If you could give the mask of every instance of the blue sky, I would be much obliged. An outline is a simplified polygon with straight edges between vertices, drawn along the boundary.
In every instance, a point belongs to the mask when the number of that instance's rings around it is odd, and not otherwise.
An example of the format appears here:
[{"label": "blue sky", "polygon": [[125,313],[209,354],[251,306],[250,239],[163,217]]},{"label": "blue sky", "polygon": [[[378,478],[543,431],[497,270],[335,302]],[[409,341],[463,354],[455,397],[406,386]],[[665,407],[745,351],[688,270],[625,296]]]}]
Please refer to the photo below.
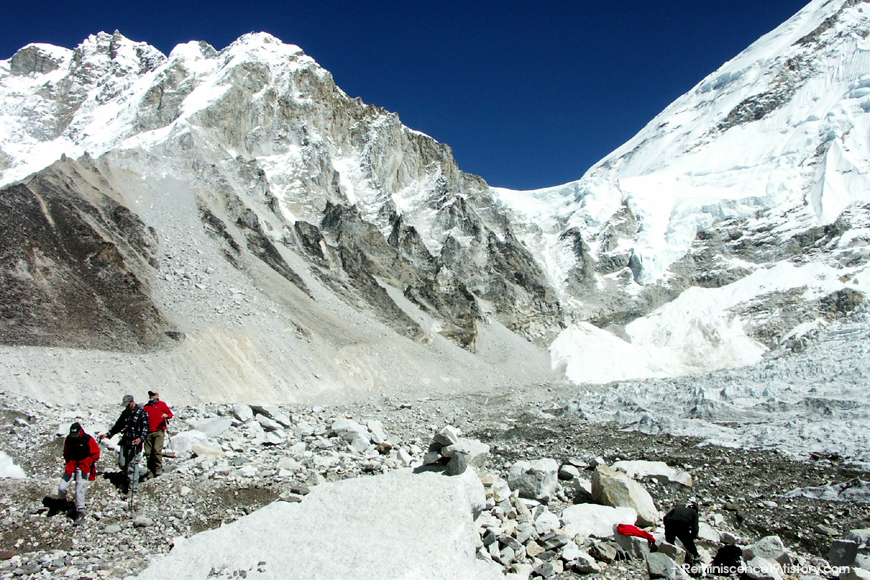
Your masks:
[{"label": "blue sky", "polygon": [[73,48],[91,33],[118,30],[130,39],[149,43],[167,54],[178,43],[202,39],[220,50],[244,33],[263,30],[300,47],[333,74],[338,85],[350,95],[397,113],[405,124],[451,146],[461,169],[482,176],[492,185],[517,189],[541,188],[578,179],[589,167],[631,137],[667,105],[752,42],[785,21],[806,4],[803,0],[668,0],[664,2],[632,0],[539,2],[499,1],[347,1],[329,0],[237,2],[154,2],[90,0],[44,1],[7,3],[0,41],[0,60],[31,42],[43,42]]}]

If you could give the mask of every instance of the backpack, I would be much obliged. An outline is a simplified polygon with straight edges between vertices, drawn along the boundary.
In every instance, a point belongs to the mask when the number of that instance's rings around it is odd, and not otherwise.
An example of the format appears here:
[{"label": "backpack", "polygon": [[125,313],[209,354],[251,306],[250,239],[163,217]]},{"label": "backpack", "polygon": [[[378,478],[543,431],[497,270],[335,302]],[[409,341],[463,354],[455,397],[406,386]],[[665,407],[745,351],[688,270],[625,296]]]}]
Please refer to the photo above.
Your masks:
[{"label": "backpack", "polygon": [[742,549],[734,545],[723,545],[717,552],[712,562],[710,571],[714,574],[722,576],[727,575],[731,575],[737,573],[742,564]]}]

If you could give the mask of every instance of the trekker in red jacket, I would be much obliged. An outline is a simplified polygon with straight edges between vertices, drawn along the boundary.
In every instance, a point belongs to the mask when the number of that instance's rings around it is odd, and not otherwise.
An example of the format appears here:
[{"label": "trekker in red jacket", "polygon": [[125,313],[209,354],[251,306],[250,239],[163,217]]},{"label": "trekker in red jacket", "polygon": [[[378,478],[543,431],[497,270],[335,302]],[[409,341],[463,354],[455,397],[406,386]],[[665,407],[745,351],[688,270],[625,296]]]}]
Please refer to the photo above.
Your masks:
[{"label": "trekker in red jacket", "polygon": [[59,499],[65,500],[70,484],[75,480],[75,505],[76,511],[74,525],[81,525],[84,521],[85,497],[89,481],[94,481],[96,477],[96,463],[100,457],[100,447],[92,436],[84,432],[80,424],[77,422],[72,424],[64,443],[63,458],[66,463],[64,473],[58,488]]},{"label": "trekker in red jacket", "polygon": [[155,391],[148,391],[149,401],[144,406],[149,422],[149,433],[145,440],[144,451],[147,461],[148,470],[155,477],[162,475],[163,471],[162,458],[163,443],[168,420],[172,418],[173,414],[167,404],[159,399],[159,393]]}]

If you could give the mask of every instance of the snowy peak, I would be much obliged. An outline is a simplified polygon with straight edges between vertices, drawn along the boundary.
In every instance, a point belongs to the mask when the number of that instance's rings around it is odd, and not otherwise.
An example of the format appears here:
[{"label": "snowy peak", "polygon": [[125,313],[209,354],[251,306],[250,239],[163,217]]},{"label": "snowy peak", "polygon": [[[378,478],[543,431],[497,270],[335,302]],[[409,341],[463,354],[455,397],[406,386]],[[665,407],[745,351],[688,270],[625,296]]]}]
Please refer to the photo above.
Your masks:
[{"label": "snowy peak", "polygon": [[[228,308],[203,313],[201,289],[213,286],[216,271],[228,278],[242,277],[277,305],[262,312],[265,318],[289,316],[302,336],[315,336],[322,327],[329,329],[325,344],[341,343],[358,334],[359,319],[379,343],[382,331],[437,351],[502,352],[479,340],[484,325],[497,325],[514,342],[541,354],[527,339],[544,346],[561,326],[561,308],[530,253],[518,242],[507,219],[494,204],[484,180],[459,171],[448,147],[403,126],[397,115],[348,97],[322,68],[296,46],[284,44],[268,34],[253,33],[218,51],[201,42],[177,46],[167,57],[118,35],[95,34],[78,47],[66,64],[39,81],[11,75],[0,77],[0,111],[14,132],[0,142],[6,164],[1,178],[18,192],[10,211],[31,213],[45,181],[56,182],[56,167],[42,168],[54,159],[69,169],[66,187],[53,187],[60,198],[83,194],[82,215],[103,215],[104,196],[131,209],[160,241],[152,261],[135,272],[146,306],[151,301],[157,334],[130,341],[126,351],[160,346],[159,328],[173,328],[171,340],[235,323]],[[37,336],[26,331],[6,338],[17,344],[69,344],[50,332]],[[123,224],[108,223],[97,235],[123,249],[127,233]],[[8,275],[37,267],[31,253],[20,252]],[[35,221],[48,238],[59,236],[52,213]],[[87,331],[75,343],[105,345]],[[292,341],[268,356],[277,365]],[[540,377],[542,356],[534,355],[533,374]],[[51,113],[36,120],[29,112],[40,108]],[[76,319],[66,303],[52,306]],[[325,352],[324,360],[342,360],[335,352]],[[43,293],[48,310],[55,294]],[[122,321],[117,332],[130,335]]]},{"label": "snowy peak", "polygon": [[[845,292],[866,292],[864,255],[844,269],[857,239],[865,239],[863,215],[870,200],[869,104],[865,103],[870,79],[870,6],[866,2],[817,0],[738,55],[669,106],[634,137],[588,171],[579,181],[537,192],[496,191],[499,201],[513,213],[523,241],[547,267],[548,279],[580,318],[630,341],[617,340],[606,349],[638,362],[637,375],[668,374],[681,365],[698,368],[715,359],[725,367],[757,360],[764,348],[777,348],[797,326],[778,320],[776,330],[757,319],[758,303],[783,306],[782,295],[804,288],[810,301],[841,286]],[[554,346],[555,358],[570,367],[590,340],[598,346],[612,340],[583,325],[567,331]],[[835,268],[815,279],[792,275],[765,282],[749,282],[748,276],[817,260]],[[696,324],[686,321],[699,302],[690,290],[697,286],[716,289],[709,298],[718,306],[699,315]],[[587,376],[591,359],[576,367],[575,377]],[[805,314],[806,320],[825,323],[812,306]],[[647,347],[668,345],[646,363]],[[825,233],[854,227],[848,236],[827,237]],[[737,312],[755,318],[733,325]],[[695,337],[676,347],[673,337]],[[662,369],[659,364],[671,354],[679,355]],[[737,349],[737,335],[752,339]],[[727,343],[735,350],[714,352]],[[679,311],[683,320],[665,320]],[[669,306],[671,314],[654,310]]]},{"label": "snowy peak", "polygon": [[65,66],[67,61],[72,57],[73,51],[45,44],[30,44],[15,53],[6,63],[12,76],[43,75]]},{"label": "snowy peak", "polygon": [[[117,333],[139,350],[214,340],[214,329],[246,328],[266,369],[254,382],[276,377],[281,389],[292,389],[281,369],[289,359],[302,376],[332,375],[339,390],[364,374],[370,387],[388,380],[377,348],[349,363],[344,346],[378,344],[387,336],[448,369],[495,361],[511,350],[549,348],[545,374],[580,382],[681,375],[756,362],[768,351],[786,349],[859,306],[870,289],[867,242],[870,237],[870,146],[864,138],[870,131],[870,59],[867,2],[814,2],[698,84],[575,183],[533,192],[498,190],[459,169],[448,146],[402,125],[398,115],[349,97],[303,49],[264,33],[248,33],[220,51],[201,41],[178,45],[168,56],[116,33],[92,35],[73,51],[33,44],[0,65],[0,185],[5,184],[11,211],[29,215],[44,239],[69,237],[55,226],[71,210],[125,260],[104,270],[118,277],[134,272],[140,305],[149,315],[153,332],[137,336],[123,318],[116,320]],[[10,280],[40,267],[34,253],[22,251],[3,268]],[[152,232],[144,263],[129,228]],[[311,369],[312,354],[299,336],[317,342],[320,369]],[[57,292],[43,292],[46,308],[70,309],[74,303],[51,303]],[[275,327],[297,329],[287,344],[274,337]],[[36,202],[50,191],[57,206],[41,211]],[[261,297],[244,306],[230,287]],[[84,330],[76,344],[106,344]],[[38,335],[39,344],[63,344],[49,331]],[[532,355],[529,376],[541,377],[540,359]],[[116,203],[137,217],[117,222]],[[343,376],[326,359],[355,370]],[[31,345],[28,330],[11,341]],[[51,259],[76,272],[60,253]]]}]

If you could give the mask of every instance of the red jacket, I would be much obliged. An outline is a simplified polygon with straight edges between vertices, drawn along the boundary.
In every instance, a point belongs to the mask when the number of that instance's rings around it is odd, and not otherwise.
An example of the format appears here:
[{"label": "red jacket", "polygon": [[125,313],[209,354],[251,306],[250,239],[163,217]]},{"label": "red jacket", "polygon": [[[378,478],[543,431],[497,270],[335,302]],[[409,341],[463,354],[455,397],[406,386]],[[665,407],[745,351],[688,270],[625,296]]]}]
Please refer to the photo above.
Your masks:
[{"label": "red jacket", "polygon": [[95,463],[99,460],[101,452],[99,446],[94,438],[83,431],[79,437],[66,437],[64,444],[63,458],[66,463],[65,468],[65,473],[69,475],[73,474],[77,468],[81,469],[82,474],[89,474],[89,480],[92,481],[96,479],[96,472]]},{"label": "red jacket", "polygon": [[[154,432],[160,430],[166,430],[167,428],[166,420],[171,419],[174,415],[166,403],[160,400],[150,401],[143,406],[148,416],[149,422],[149,432]],[[163,418],[163,414],[167,415],[166,419]]]}]

